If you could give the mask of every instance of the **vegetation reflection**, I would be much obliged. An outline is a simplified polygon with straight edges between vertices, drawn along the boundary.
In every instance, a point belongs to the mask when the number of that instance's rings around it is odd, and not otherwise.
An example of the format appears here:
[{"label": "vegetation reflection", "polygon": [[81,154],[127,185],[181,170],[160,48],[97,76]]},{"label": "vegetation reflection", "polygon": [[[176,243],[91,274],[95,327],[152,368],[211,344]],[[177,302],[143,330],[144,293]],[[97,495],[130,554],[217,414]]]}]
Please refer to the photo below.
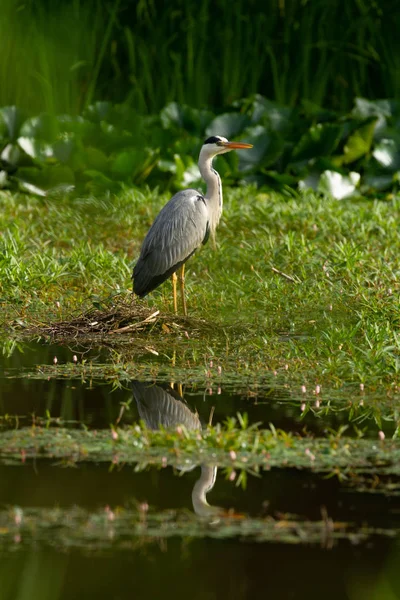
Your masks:
[{"label": "vegetation reflection", "polygon": [[[188,430],[198,430],[201,436],[202,425],[197,412],[193,412],[186,403],[181,394],[181,386],[178,386],[178,392],[172,387],[166,390],[156,385],[149,385],[134,380],[132,384],[133,396],[136,401],[140,417],[148,428],[155,430],[161,428],[180,428],[184,427]],[[194,485],[192,493],[192,500],[194,511],[200,516],[206,517],[223,514],[223,509],[208,504],[206,497],[207,493],[211,491],[216,481],[217,467],[209,464],[201,464],[201,475]],[[180,467],[181,471],[189,471],[195,469],[195,465]]]}]

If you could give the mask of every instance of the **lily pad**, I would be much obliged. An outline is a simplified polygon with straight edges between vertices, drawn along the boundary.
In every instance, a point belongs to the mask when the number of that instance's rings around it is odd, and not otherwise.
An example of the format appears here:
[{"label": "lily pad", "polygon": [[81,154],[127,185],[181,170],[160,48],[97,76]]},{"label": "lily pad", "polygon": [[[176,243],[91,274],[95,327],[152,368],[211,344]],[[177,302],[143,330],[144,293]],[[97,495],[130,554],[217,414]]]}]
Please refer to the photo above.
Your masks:
[{"label": "lily pad", "polygon": [[246,115],[238,113],[224,113],[214,118],[207,128],[206,133],[207,137],[218,135],[223,136],[229,139],[233,138],[243,131],[246,127],[250,125],[250,118]]},{"label": "lily pad", "polygon": [[238,153],[239,159],[239,163],[238,167],[239,171],[244,172],[249,171],[258,167],[267,167],[274,164],[282,154],[284,149],[284,142],[282,137],[277,133],[272,131],[267,132],[264,126],[258,126],[251,129],[247,129],[244,136],[246,141],[253,144],[253,148]]},{"label": "lily pad", "polygon": [[46,113],[44,113],[38,116],[27,119],[22,125],[20,131],[20,136],[27,138],[33,138],[42,140],[46,142],[51,143],[56,140],[59,128],[59,124],[56,117]]},{"label": "lily pad", "polygon": [[32,138],[23,137],[19,137],[17,141],[20,147],[27,155],[36,160],[43,162],[51,160],[55,160],[52,146],[41,140],[36,139]]}]

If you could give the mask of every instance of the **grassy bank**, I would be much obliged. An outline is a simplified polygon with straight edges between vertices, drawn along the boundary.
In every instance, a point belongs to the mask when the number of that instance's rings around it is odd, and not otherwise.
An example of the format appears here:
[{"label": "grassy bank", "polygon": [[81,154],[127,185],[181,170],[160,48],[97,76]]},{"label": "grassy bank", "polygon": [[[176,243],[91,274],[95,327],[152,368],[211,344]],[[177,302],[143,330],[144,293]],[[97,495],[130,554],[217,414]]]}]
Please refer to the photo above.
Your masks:
[{"label": "grassy bank", "polygon": [[[249,187],[227,191],[223,218],[217,233],[217,250],[209,244],[188,263],[187,281],[189,320],[177,329],[166,326],[155,327],[141,338],[138,350],[144,352],[143,344],[169,356],[176,352],[176,366],[188,364],[203,366],[205,358],[218,358],[225,368],[243,368],[287,371],[296,381],[327,382],[337,386],[347,383],[375,386],[381,384],[396,393],[399,380],[398,297],[399,252],[398,224],[400,200],[339,202],[310,194],[299,195],[265,194]],[[83,198],[67,202],[1,193],[0,199],[0,295],[3,335],[21,336],[28,327],[64,320],[91,308],[107,310],[117,302],[130,303],[130,274],[144,236],[154,217],[167,198],[156,193],[128,190],[120,195],[98,200]],[[171,313],[170,285],[169,281],[137,305]],[[118,341],[107,341],[123,351],[124,360],[128,360],[138,338],[118,336]]]}]

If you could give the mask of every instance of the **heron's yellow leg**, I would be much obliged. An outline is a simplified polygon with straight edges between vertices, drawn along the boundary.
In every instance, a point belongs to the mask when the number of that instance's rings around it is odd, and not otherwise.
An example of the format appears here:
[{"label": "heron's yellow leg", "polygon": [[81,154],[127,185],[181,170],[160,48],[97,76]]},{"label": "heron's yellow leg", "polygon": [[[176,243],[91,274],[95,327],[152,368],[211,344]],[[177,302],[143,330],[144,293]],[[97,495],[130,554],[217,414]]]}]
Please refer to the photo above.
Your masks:
[{"label": "heron's yellow leg", "polygon": [[184,278],[185,265],[183,264],[178,270],[178,276],[180,287],[182,306],[184,316],[187,316],[187,309],[186,304],[184,287],[185,277]]},{"label": "heron's yellow leg", "polygon": [[174,312],[176,315],[178,311],[177,308],[177,291],[176,287],[177,283],[177,276],[175,272],[174,272],[171,277],[173,289],[173,304]]}]

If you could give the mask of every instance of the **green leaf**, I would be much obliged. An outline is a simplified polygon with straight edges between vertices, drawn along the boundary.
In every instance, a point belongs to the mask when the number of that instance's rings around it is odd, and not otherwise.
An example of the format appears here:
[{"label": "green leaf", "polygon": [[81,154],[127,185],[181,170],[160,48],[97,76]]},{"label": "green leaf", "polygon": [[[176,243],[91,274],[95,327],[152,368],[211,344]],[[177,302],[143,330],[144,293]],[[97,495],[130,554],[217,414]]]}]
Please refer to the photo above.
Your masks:
[{"label": "green leaf", "polygon": [[108,120],[107,118],[110,116],[112,108],[112,103],[105,101],[100,101],[88,106],[84,113],[84,117],[92,121],[96,122],[100,122],[104,120]]},{"label": "green leaf", "polygon": [[55,158],[64,164],[70,160],[72,154],[76,147],[76,142],[72,139],[60,139],[53,143],[53,153]]},{"label": "green leaf", "polygon": [[125,179],[133,175],[140,165],[143,160],[143,152],[141,151],[132,149],[119,153],[114,160],[111,165],[111,172],[115,178]]},{"label": "green leaf", "polygon": [[384,169],[392,171],[397,171],[400,167],[400,155],[399,148],[395,140],[391,139],[382,139],[379,143],[375,145],[372,155],[379,165]]},{"label": "green leaf", "polygon": [[19,135],[21,124],[23,119],[22,112],[15,106],[7,106],[0,109],[0,120],[4,123],[8,137],[11,141],[15,141]]},{"label": "green leaf", "polygon": [[355,99],[355,105],[351,113],[352,116],[359,119],[366,119],[372,116],[374,116],[386,119],[392,117],[392,112],[393,106],[390,100],[378,100],[372,101],[364,98],[359,97]]},{"label": "green leaf", "polygon": [[377,121],[377,117],[372,117],[354,131],[349,137],[344,147],[344,154],[342,158],[343,164],[349,164],[357,160],[368,153],[370,151]]},{"label": "green leaf", "polygon": [[309,130],[301,137],[293,152],[293,157],[297,160],[307,160],[318,157],[331,155],[336,149],[340,141],[343,130],[342,126],[338,124],[324,123],[325,124],[318,123],[318,124],[311,126]]},{"label": "green leaf", "polygon": [[324,194],[327,194],[339,200],[349,197],[353,195],[360,181],[360,174],[355,172],[350,172],[349,175],[344,175],[338,172],[326,170],[321,176],[317,190]]},{"label": "green leaf", "polygon": [[40,115],[26,120],[21,127],[20,132],[20,136],[28,138],[33,138],[42,140],[51,143],[55,141],[57,137],[59,128],[59,123],[56,117],[46,113]]},{"label": "green leaf", "polygon": [[85,161],[86,166],[97,171],[108,171],[109,166],[107,157],[103,151],[97,148],[91,147],[87,147],[84,152],[84,156],[83,160]]},{"label": "green leaf", "polygon": [[[56,165],[52,166],[47,166],[41,169],[34,167],[21,167],[17,173],[17,179],[21,182],[32,185],[46,193],[49,190],[63,186],[70,186],[75,184],[75,177],[73,171],[68,166],[62,165]],[[35,192],[42,196],[39,192]]]},{"label": "green leaf", "polygon": [[235,113],[224,113],[214,118],[208,126],[206,130],[206,136],[208,137],[218,135],[231,139],[241,133],[250,123],[250,118],[246,115]]},{"label": "green leaf", "polygon": [[239,171],[244,172],[261,167],[267,167],[275,163],[282,154],[284,149],[284,142],[281,136],[277,133],[272,131],[267,132],[264,126],[257,126],[246,130],[243,136],[246,142],[253,144],[253,148],[238,152],[239,159],[239,163],[238,167]]},{"label": "green leaf", "polygon": [[1,154],[0,158],[7,163],[15,167],[20,163],[21,155],[22,154],[21,150],[17,144],[10,144],[12,143],[6,145]]},{"label": "green leaf", "polygon": [[52,159],[54,160],[54,154],[52,146],[41,140],[37,140],[32,138],[20,137],[18,139],[18,144],[23,151],[29,156],[34,159],[43,162],[48,161]]},{"label": "green leaf", "polygon": [[392,174],[380,174],[368,173],[363,176],[362,182],[364,191],[382,191],[389,188],[393,186],[394,182],[394,178]]},{"label": "green leaf", "polygon": [[258,94],[256,94],[251,100],[251,107],[250,111],[252,124],[257,124],[259,123],[265,125],[270,130],[286,134],[291,129],[293,122],[293,109],[280,105]]}]

